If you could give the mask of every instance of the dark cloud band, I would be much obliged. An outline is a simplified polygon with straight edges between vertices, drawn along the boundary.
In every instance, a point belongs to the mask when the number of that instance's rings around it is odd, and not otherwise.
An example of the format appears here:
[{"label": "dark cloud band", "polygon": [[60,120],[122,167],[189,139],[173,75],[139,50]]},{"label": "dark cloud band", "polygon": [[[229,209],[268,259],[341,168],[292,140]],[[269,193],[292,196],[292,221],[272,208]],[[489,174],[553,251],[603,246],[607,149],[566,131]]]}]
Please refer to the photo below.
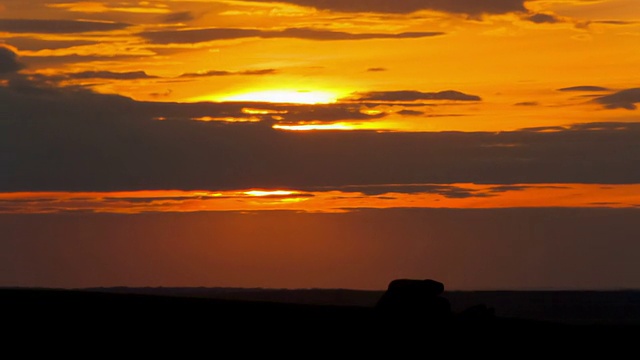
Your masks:
[{"label": "dark cloud band", "polygon": [[342,12],[349,12],[406,14],[424,10],[473,15],[488,14],[502,14],[510,12],[516,12],[527,11],[524,6],[525,0],[411,0],[393,1],[385,0],[284,0],[284,2],[302,6],[314,7],[321,10],[328,10]]},{"label": "dark cloud band", "polygon": [[588,86],[575,86],[558,89],[558,91],[567,92],[596,92],[606,91],[610,90],[604,87],[596,86],[590,86],[586,85]]},{"label": "dark cloud band", "polygon": [[225,40],[256,37],[265,39],[278,38],[291,38],[320,41],[341,40],[393,39],[414,38],[421,38],[442,35],[445,33],[439,32],[409,32],[392,34],[380,33],[352,33],[304,28],[291,28],[280,31],[265,31],[254,29],[230,28],[208,28],[204,29],[174,30],[144,32],[139,35],[150,42],[156,44],[179,44],[196,43],[219,40]]},{"label": "dark cloud band", "polygon": [[469,101],[478,101],[482,100],[479,96],[466,94],[458,91],[450,90],[438,92],[423,92],[411,90],[404,90],[402,91],[377,91],[371,92],[357,93],[350,99],[361,101],[408,101],[431,100],[446,100]]},{"label": "dark cloud band", "polygon": [[124,23],[112,22],[85,21],[75,20],[55,20],[33,19],[0,19],[0,31],[12,33],[34,33],[57,34],[83,33],[86,32],[99,32],[119,30],[129,27],[129,24]]},{"label": "dark cloud band", "polygon": [[[82,89],[38,88],[21,84],[20,88],[0,87],[0,104],[4,104],[5,114],[0,121],[0,135],[0,148],[4,149],[0,158],[0,191],[91,190],[100,191],[158,189],[293,188],[306,189],[319,186],[341,186],[353,184],[416,184],[481,183],[502,184],[525,183],[604,183],[619,184],[640,182],[640,169],[637,165],[640,154],[640,123],[597,123],[547,129],[529,129],[507,132],[382,133],[365,131],[339,132],[285,132],[272,129],[273,120],[254,123],[226,123],[177,120],[153,121],[158,117],[226,116],[239,113],[249,104],[237,103],[211,103],[191,104],[139,102],[119,96],[95,94]],[[348,116],[368,117],[358,111],[358,104],[337,104],[333,105],[307,105],[278,107],[293,121],[299,116],[333,119]],[[278,105],[253,103],[252,107],[273,107]]]}]

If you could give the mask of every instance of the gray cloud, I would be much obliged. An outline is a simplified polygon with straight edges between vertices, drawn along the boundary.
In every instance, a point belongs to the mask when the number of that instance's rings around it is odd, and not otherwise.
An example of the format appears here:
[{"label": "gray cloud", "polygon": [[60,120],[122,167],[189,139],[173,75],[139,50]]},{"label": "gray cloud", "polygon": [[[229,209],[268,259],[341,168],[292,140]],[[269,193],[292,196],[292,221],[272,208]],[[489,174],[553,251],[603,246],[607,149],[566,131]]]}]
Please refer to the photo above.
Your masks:
[{"label": "gray cloud", "polygon": [[596,20],[594,21],[587,21],[576,24],[576,27],[581,28],[588,28],[592,24],[600,24],[607,25],[622,26],[633,25],[638,24],[638,21],[632,21],[610,20]]},{"label": "gray cloud", "polygon": [[164,23],[178,23],[187,22],[195,19],[195,16],[189,11],[183,11],[181,12],[176,12],[164,15],[160,18],[160,21]]},{"label": "gray cloud", "polygon": [[429,100],[446,100],[469,101],[478,101],[482,100],[479,96],[466,94],[458,91],[450,90],[438,92],[423,92],[411,90],[403,90],[401,91],[377,91],[371,92],[355,93],[352,99],[359,101],[406,101]]},{"label": "gray cloud", "polygon": [[636,103],[640,103],[640,88],[632,88],[619,91],[615,93],[597,98],[595,101],[603,105],[608,109],[614,109],[621,108],[631,110],[637,109]]},{"label": "gray cloud", "polygon": [[207,28],[205,29],[171,30],[144,32],[140,33],[141,36],[150,42],[157,44],[172,44],[197,43],[218,40],[223,40],[255,37],[267,39],[276,38],[291,38],[322,41],[339,40],[393,39],[428,37],[442,35],[445,33],[439,32],[409,32],[393,34],[377,33],[353,33],[305,28],[290,28],[280,31],[265,31],[254,29],[230,28]]},{"label": "gray cloud", "polygon": [[104,79],[123,80],[146,79],[159,78],[156,76],[149,75],[143,71],[119,72],[105,71],[82,71],[84,72],[68,73],[61,75],[63,77],[69,79]]},{"label": "gray cloud", "polygon": [[118,72],[106,71],[82,71],[84,72],[64,73],[52,75],[36,74],[30,74],[26,76],[32,84],[24,83],[37,89],[36,84],[47,84],[48,86],[55,87],[58,82],[68,80],[128,80],[151,79],[155,79],[160,77],[149,75],[143,71]]},{"label": "gray cloud", "polygon": [[537,13],[526,17],[526,20],[539,24],[548,23],[557,23],[564,22],[564,20],[553,14],[551,14]]},{"label": "gray cloud", "polygon": [[9,73],[13,73],[18,71],[23,68],[23,64],[18,61],[18,57],[16,53],[12,50],[7,47],[0,45],[0,75]]},{"label": "gray cloud", "polygon": [[520,102],[513,104],[516,106],[537,106],[541,105],[537,102],[533,101],[528,101],[524,102]]},{"label": "gray cloud", "polygon": [[451,185],[425,184],[381,184],[379,185],[354,185],[326,188],[310,188],[304,190],[315,191],[338,190],[347,193],[361,193],[370,196],[386,195],[394,193],[411,194],[434,194],[441,195],[447,198],[459,198],[484,197],[493,196],[490,191],[486,191],[466,188],[461,186]]},{"label": "gray cloud", "polygon": [[8,44],[22,50],[36,51],[41,50],[51,50],[68,48],[76,46],[95,44],[95,41],[81,40],[47,40],[29,37],[16,37],[3,40]]},{"label": "gray cloud", "polygon": [[[328,191],[337,190],[346,193],[361,193],[368,196],[378,196],[382,195],[389,196],[394,193],[403,194],[434,194],[441,195],[447,198],[467,198],[476,197],[483,198],[495,196],[500,193],[519,191],[525,191],[531,189],[547,189],[551,188],[558,189],[568,188],[567,187],[548,185],[500,185],[477,189],[470,188],[458,185],[432,184],[377,184],[373,185],[351,185],[335,187],[313,187],[305,188],[306,191]],[[388,197],[392,199],[395,197]]]},{"label": "gray cloud", "polygon": [[397,114],[405,116],[416,116],[423,115],[424,113],[423,111],[409,110],[405,110],[398,111]]},{"label": "gray cloud", "polygon": [[277,74],[277,69],[258,69],[256,70],[233,71],[217,70],[210,70],[205,72],[191,73],[185,73],[180,75],[179,77],[184,78],[204,77],[219,76],[245,75],[253,76]]},{"label": "gray cloud", "polygon": [[383,72],[388,70],[388,69],[381,67],[372,67],[367,69],[367,72]]},{"label": "gray cloud", "polygon": [[613,25],[633,25],[639,23],[636,21],[629,21],[611,20],[600,20],[596,21],[592,21],[591,23],[595,23]]},{"label": "gray cloud", "polygon": [[387,116],[386,112],[375,115],[371,115],[361,112],[360,106],[356,106],[349,104],[330,104],[328,105],[320,104],[311,106],[299,105],[285,106],[287,105],[276,107],[281,111],[285,111],[288,113],[283,115],[285,122],[293,123],[310,121],[317,122],[335,122],[343,120],[361,120],[363,121],[377,119]]},{"label": "gray cloud", "polygon": [[91,21],[79,20],[54,20],[32,19],[0,19],[0,31],[12,33],[35,33],[58,34],[80,33],[89,32],[98,32],[120,30],[126,28],[131,25],[124,23]]},{"label": "gray cloud", "polygon": [[57,66],[80,63],[84,65],[95,62],[110,61],[124,61],[134,59],[142,59],[152,56],[150,55],[137,55],[122,53],[120,54],[111,56],[105,55],[80,55],[76,54],[62,55],[24,55],[20,57],[30,69],[48,68]]},{"label": "gray cloud", "polygon": [[318,9],[345,12],[368,12],[402,14],[406,14],[422,10],[429,10],[452,13],[472,15],[491,14],[501,14],[511,12],[522,12],[527,10],[524,6],[525,0],[485,0],[481,1],[475,0],[405,0],[395,2],[387,0],[284,0],[283,2],[304,6],[314,7]]},{"label": "gray cloud", "polygon": [[570,87],[567,87],[559,89],[556,91],[569,92],[594,92],[609,91],[609,89],[604,87],[596,86],[574,86]]},{"label": "gray cloud", "polygon": [[566,130],[566,128],[562,126],[542,126],[540,127],[531,127],[520,129],[520,131],[527,132],[561,132]]},{"label": "gray cloud", "polygon": [[[33,85],[12,83],[9,87],[0,87],[0,101],[7,116],[0,117],[0,134],[12,134],[0,138],[0,191],[72,190],[213,189],[342,187],[354,184],[444,184],[471,182],[493,184],[548,183],[586,183],[619,184],[640,182],[639,123],[610,123],[580,124],[551,130],[533,129],[499,132],[446,132],[412,133],[364,131],[294,133],[271,129],[275,121],[265,114],[258,123],[228,123],[179,120],[205,116],[246,116],[241,109],[247,107],[286,110],[285,121],[295,121],[299,118],[332,120],[344,116],[370,118],[358,112],[358,104],[314,105],[288,105],[249,103],[207,103],[189,104],[154,102],[139,102],[119,96],[98,94],[79,88],[39,88]],[[436,188],[450,196],[471,196],[466,192]],[[162,116],[174,120],[156,121],[152,119]]]}]

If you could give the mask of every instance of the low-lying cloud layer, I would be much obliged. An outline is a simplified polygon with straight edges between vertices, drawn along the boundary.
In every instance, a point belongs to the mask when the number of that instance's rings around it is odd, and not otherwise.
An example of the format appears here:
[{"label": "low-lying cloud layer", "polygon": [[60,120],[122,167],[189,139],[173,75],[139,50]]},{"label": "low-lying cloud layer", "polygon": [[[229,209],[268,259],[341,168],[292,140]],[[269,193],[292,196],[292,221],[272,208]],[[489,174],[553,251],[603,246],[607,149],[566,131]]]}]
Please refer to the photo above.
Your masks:
[{"label": "low-lying cloud layer", "polygon": [[396,208],[462,208],[467,209],[517,207],[537,208],[542,207],[579,207],[640,208],[640,185],[559,184],[527,184],[493,185],[463,184],[377,184],[373,185],[354,185],[300,189],[250,189],[185,191],[171,190],[112,192],[46,192],[0,193],[0,214],[29,214],[81,212],[90,213],[117,213],[136,214],[154,212],[172,212],[177,213],[211,211],[255,211],[291,210],[302,212],[344,213],[369,208],[385,209]]},{"label": "low-lying cloud layer", "polygon": [[[620,184],[640,182],[640,148],[636,145],[640,134],[640,123],[603,123],[503,132],[458,132],[404,133],[363,131],[299,133],[273,130],[272,126],[279,122],[273,116],[290,117],[289,121],[315,118],[330,121],[346,117],[368,119],[377,116],[360,112],[359,104],[283,105],[264,103],[202,103],[194,104],[139,102],[120,96],[96,94],[84,89],[38,87],[23,81],[0,87],[0,99],[6,115],[0,121],[0,133],[12,135],[0,138],[0,146],[5,150],[0,157],[0,191],[90,190],[101,191],[158,189],[307,188],[361,184],[486,183],[501,184],[524,183],[603,183]],[[240,116],[257,116],[256,123],[231,123],[191,121],[190,118]],[[255,111],[248,108],[264,109],[268,111]]]}]

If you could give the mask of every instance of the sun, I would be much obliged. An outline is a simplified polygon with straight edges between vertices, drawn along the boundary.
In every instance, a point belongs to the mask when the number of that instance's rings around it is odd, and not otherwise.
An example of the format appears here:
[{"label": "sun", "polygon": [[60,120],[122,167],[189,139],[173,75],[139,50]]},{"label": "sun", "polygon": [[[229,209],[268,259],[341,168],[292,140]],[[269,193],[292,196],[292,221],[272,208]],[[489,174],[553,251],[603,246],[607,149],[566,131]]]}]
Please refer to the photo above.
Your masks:
[{"label": "sun", "polygon": [[238,101],[259,102],[282,103],[305,104],[322,104],[335,103],[339,96],[335,93],[327,91],[305,90],[265,90],[263,91],[258,91],[232,95],[221,99],[224,101]]}]

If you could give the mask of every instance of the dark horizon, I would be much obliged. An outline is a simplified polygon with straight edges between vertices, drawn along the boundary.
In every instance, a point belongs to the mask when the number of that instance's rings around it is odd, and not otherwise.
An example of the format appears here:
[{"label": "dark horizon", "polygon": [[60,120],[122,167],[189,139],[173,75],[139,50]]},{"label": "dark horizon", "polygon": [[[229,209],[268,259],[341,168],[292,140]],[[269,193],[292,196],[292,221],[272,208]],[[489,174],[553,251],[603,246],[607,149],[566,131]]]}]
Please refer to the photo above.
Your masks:
[{"label": "dark horizon", "polygon": [[181,286],[384,289],[392,279],[435,279],[457,290],[518,289],[640,289],[640,246],[637,229],[640,219],[640,52],[636,51],[640,25],[639,0],[563,1],[507,0],[405,0],[341,0],[141,1],[13,0],[0,3],[0,286],[79,288],[102,286]]}]

